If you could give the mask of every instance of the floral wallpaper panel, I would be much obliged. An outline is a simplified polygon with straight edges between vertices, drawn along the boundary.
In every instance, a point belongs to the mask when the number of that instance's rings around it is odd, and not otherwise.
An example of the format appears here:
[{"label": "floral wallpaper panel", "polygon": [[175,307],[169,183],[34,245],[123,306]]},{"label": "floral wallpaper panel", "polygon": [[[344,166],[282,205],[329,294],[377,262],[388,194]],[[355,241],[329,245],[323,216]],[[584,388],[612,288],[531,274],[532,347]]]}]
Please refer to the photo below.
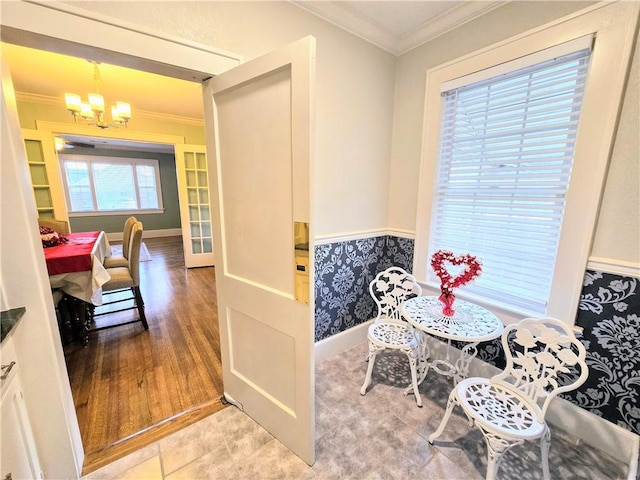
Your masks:
[{"label": "floral wallpaper panel", "polygon": [[368,291],[369,284],[377,273],[391,266],[398,266],[408,271],[412,269],[413,249],[413,240],[388,236],[381,236],[373,238],[368,238],[315,246],[315,321],[315,341],[321,340],[359,324],[364,323],[375,316],[375,304]]}]

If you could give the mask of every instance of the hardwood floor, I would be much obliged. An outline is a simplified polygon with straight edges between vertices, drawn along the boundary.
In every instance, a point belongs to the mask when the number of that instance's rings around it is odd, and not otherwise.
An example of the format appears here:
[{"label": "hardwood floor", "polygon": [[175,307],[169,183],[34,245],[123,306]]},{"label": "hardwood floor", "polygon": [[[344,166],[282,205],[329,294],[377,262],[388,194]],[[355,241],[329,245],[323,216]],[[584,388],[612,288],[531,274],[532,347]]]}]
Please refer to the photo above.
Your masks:
[{"label": "hardwood floor", "polygon": [[[221,400],[223,390],[215,284],[215,269],[211,267],[192,269],[185,269],[181,236],[144,239],[152,260],[140,263],[141,287],[149,328],[146,332],[140,322],[91,333],[86,348],[74,343],[65,347],[65,357],[85,453],[83,475],[225,407]],[[99,317],[96,322],[117,322],[137,318],[137,312],[132,310]]]}]

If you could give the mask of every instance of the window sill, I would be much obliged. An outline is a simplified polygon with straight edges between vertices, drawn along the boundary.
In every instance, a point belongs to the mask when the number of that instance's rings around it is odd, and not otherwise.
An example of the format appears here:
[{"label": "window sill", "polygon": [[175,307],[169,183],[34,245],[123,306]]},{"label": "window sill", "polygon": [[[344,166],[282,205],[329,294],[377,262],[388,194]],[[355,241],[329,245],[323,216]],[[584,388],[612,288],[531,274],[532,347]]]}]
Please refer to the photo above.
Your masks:
[{"label": "window sill", "polygon": [[108,216],[138,215],[157,214],[162,214],[166,211],[163,208],[159,209],[132,210],[105,211],[76,212],[69,212],[69,217],[85,217]]}]

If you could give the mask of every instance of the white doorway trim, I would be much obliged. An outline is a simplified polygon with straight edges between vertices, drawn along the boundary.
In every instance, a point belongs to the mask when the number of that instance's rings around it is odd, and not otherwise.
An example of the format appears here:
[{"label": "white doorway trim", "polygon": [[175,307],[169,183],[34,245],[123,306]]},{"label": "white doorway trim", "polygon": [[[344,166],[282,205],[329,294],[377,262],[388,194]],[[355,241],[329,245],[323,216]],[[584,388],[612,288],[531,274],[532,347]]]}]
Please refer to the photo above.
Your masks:
[{"label": "white doorway trim", "polygon": [[191,81],[203,81],[211,76],[219,74],[241,63],[241,56],[127,22],[53,1],[2,2],[1,31],[2,40],[10,43],[73,56],[86,57],[89,51],[93,60]]},{"label": "white doorway trim", "polygon": [[148,143],[172,145],[180,144],[184,144],[185,140],[183,136],[172,135],[120,129],[107,131],[95,128],[95,127],[55,122],[36,120],[37,131],[50,132],[55,136],[67,134],[114,139],[137,141]]},{"label": "white doorway trim", "polygon": [[[219,74],[241,63],[241,57],[182,39],[66,5],[49,2],[2,2],[0,22],[2,41],[68,55],[86,56],[89,51],[95,60],[188,80],[199,81]],[[81,471],[84,457],[82,446],[76,444],[69,447],[77,465],[65,465],[69,478],[76,476],[77,471]],[[50,445],[39,445],[43,463],[57,461],[50,454],[57,450]],[[51,350],[56,351],[61,363],[57,366],[62,371],[66,370],[59,342],[52,336],[50,340]],[[73,418],[67,418],[67,426],[72,436],[80,438],[77,418],[73,411]],[[61,378],[58,385],[64,397],[72,397],[68,378]],[[38,278],[46,280],[47,274],[43,261],[39,272],[35,272]],[[36,212],[32,211],[31,218],[24,218],[25,222],[36,223]],[[38,425],[33,425],[37,437]],[[30,184],[27,178],[23,185]],[[14,120],[4,118],[3,122]],[[28,376],[29,372],[25,370],[24,375]]]}]

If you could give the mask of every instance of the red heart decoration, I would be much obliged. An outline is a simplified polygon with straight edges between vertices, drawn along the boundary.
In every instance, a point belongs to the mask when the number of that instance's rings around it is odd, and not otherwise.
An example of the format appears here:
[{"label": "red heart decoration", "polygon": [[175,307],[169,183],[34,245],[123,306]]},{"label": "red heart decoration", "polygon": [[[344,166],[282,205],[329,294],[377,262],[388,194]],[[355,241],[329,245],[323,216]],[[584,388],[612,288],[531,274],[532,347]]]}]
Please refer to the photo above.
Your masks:
[{"label": "red heart decoration", "polygon": [[[481,274],[482,268],[481,262],[474,256],[467,254],[456,256],[451,251],[445,250],[439,250],[433,254],[431,261],[431,265],[441,282],[441,295],[439,299],[445,306],[443,313],[448,316],[453,315],[454,311],[452,305],[455,298],[453,294],[453,289],[464,285],[471,281]],[[454,266],[463,265],[464,267],[462,273],[453,278],[446,268],[446,264],[456,265]]]}]

